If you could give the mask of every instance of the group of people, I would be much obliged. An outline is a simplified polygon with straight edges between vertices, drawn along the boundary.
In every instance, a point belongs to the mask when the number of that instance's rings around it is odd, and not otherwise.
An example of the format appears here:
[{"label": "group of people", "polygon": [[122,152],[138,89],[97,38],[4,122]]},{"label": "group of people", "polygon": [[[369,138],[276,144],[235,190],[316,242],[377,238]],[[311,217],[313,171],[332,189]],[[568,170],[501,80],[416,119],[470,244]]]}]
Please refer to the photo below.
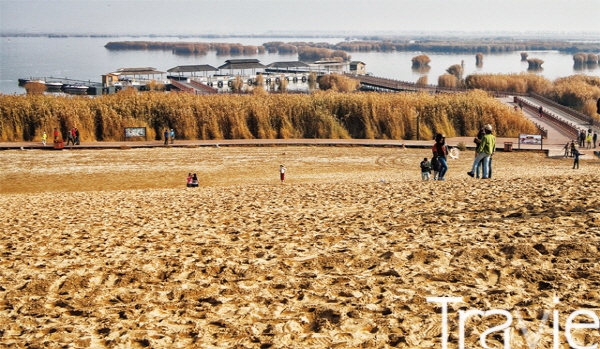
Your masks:
[{"label": "group of people", "polygon": [[168,130],[168,129],[164,131],[164,145],[168,145],[170,139],[170,143],[173,144],[175,139],[175,133],[173,129]]},{"label": "group of people", "polygon": [[580,148],[586,147],[586,149],[589,149],[596,148],[597,140],[597,134],[596,132],[591,130],[590,128],[587,132],[583,129],[579,131],[578,139],[578,143]]},{"label": "group of people", "polygon": [[433,176],[432,180],[445,180],[445,175],[448,169],[447,161],[448,151],[448,147],[445,143],[445,137],[441,134],[437,134],[435,138],[435,143],[432,148],[433,156],[430,163],[426,157],[420,164],[422,177],[423,180],[430,180],[430,174],[433,169]]},{"label": "group of people", "polygon": [[563,148],[565,151],[564,156],[565,158],[569,157],[573,157],[574,159],[573,169],[579,169],[579,157],[586,154],[579,152],[579,151],[576,144],[575,145],[575,140],[571,140],[571,142],[566,144]]},{"label": "group of people", "polygon": [[192,174],[193,173],[189,173],[187,179],[187,187],[198,187],[199,185],[198,179],[196,173]]},{"label": "group of people", "polygon": [[[79,128],[71,128],[73,129],[67,131],[67,141],[66,145],[80,145],[80,133],[78,129]],[[60,132],[58,128],[54,128],[54,130],[53,134],[54,140],[57,140],[62,139],[61,136]],[[47,133],[44,131],[42,134],[41,138],[43,146],[46,146],[48,137]]]},{"label": "group of people", "polygon": [[[468,176],[484,179],[490,179],[492,175],[492,157],[496,148],[496,139],[492,132],[492,126],[488,124],[484,126],[473,140],[477,145],[475,157],[471,171],[467,172]],[[445,175],[448,170],[447,157],[449,153],[448,147],[445,143],[445,137],[441,134],[437,134],[435,138],[435,143],[432,148],[432,158],[430,162],[426,157],[420,164],[422,180],[430,180],[433,169],[433,180],[445,180]]]},{"label": "group of people", "polygon": [[66,145],[72,144],[73,145],[80,145],[80,134],[78,129],[76,128],[72,128],[71,130],[67,132],[67,141]]}]

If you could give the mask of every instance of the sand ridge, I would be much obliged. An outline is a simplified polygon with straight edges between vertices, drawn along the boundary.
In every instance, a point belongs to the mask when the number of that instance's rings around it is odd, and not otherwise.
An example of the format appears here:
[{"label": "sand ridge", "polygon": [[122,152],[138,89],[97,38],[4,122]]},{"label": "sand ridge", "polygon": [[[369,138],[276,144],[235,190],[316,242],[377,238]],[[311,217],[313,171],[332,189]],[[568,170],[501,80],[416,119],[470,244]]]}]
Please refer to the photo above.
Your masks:
[{"label": "sand ridge", "polygon": [[[571,162],[520,154],[497,154],[497,180],[479,181],[464,176],[441,182],[423,182],[415,178],[414,160],[423,156],[424,152],[406,152],[401,160],[386,149],[331,149],[326,149],[328,156],[345,154],[354,162],[331,159],[326,179],[308,170],[295,172],[288,185],[277,185],[277,173],[255,171],[249,184],[209,185],[199,188],[175,188],[22,193],[0,195],[0,343],[8,347],[141,348],[410,348],[441,347],[440,305],[426,301],[426,297],[461,296],[465,302],[450,305],[450,343],[455,348],[458,338],[457,309],[504,309],[521,314],[523,321],[514,320],[511,332],[511,348],[527,347],[521,326],[536,330],[544,310],[560,310],[561,322],[576,309],[600,309],[600,280],[598,250],[600,246],[600,200],[597,196],[599,176],[592,171],[593,163],[582,163],[583,171],[566,171]],[[480,333],[505,321],[502,317],[473,318],[467,323],[466,344],[478,348]],[[278,162],[282,153],[294,154],[298,149],[247,149],[249,159],[260,154],[262,161]],[[599,342],[598,330],[573,330],[579,344]],[[552,348],[552,325],[543,329],[537,348]],[[246,166],[236,162],[232,156],[228,164],[232,172],[247,176]],[[488,344],[501,348],[502,335],[489,335]],[[455,168],[468,167],[469,157],[451,163]],[[101,178],[103,168],[79,168]],[[557,175],[541,170],[555,167],[569,174]],[[312,148],[315,163],[321,166],[321,153]],[[60,186],[67,189],[70,176],[64,176]],[[244,150],[231,150],[243,157]],[[19,168],[28,166],[24,157]],[[257,161],[248,160],[255,169]],[[153,168],[159,174],[162,165]]]}]

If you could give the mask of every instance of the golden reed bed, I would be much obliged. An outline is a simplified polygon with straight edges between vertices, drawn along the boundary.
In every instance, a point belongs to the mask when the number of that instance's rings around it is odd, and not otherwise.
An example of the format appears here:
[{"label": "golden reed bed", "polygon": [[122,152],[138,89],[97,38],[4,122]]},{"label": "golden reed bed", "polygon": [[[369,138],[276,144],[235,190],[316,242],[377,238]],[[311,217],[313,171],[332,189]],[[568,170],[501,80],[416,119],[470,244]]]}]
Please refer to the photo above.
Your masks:
[{"label": "golden reed bed", "polygon": [[[170,149],[78,151],[5,151],[0,154],[0,345],[11,348],[442,348],[443,306],[427,297],[461,297],[463,301],[448,304],[448,348],[460,347],[481,348],[480,336],[495,326],[505,324],[508,332],[497,330],[483,336],[489,347],[502,348],[505,335],[511,348],[554,348],[555,332],[563,348],[570,341],[581,346],[600,342],[598,329],[567,329],[569,315],[576,314],[571,322],[592,321],[587,310],[600,314],[600,278],[599,267],[600,210],[598,164],[596,160],[582,161],[582,170],[571,170],[572,160],[548,159],[539,153],[497,153],[493,181],[478,181],[466,176],[473,153],[465,153],[457,160],[451,160],[446,182],[420,182],[418,163],[429,151],[391,148],[336,147],[174,148]],[[472,315],[465,322],[462,337],[457,311],[500,310],[500,315]],[[197,172],[201,188],[185,188],[187,172]],[[278,165],[288,167],[288,184],[279,185]]]}]

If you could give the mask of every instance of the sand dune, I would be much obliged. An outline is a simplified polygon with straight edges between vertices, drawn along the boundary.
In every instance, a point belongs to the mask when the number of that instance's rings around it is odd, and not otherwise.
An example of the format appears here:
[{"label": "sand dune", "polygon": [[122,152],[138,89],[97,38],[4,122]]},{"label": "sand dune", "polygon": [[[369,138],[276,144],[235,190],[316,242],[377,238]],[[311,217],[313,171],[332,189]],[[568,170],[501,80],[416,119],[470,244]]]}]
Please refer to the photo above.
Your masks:
[{"label": "sand dune", "polygon": [[[566,343],[564,324],[568,315],[581,308],[597,312],[600,307],[600,206],[597,164],[583,161],[581,170],[570,170],[571,160],[549,159],[538,153],[498,153],[495,160],[496,180],[478,181],[466,176],[472,153],[451,161],[447,182],[420,182],[418,162],[428,151],[385,148],[266,147],[262,148],[176,149],[54,152],[2,152],[0,211],[0,343],[5,347],[76,348],[441,348],[441,306],[425,297],[463,297],[464,302],[449,304],[450,348],[458,347],[458,309],[505,309],[516,315],[510,328],[510,347],[523,348],[538,339],[537,348],[553,348],[553,318],[537,333],[544,311],[560,311],[560,342]],[[471,317],[465,329],[465,347],[480,348],[479,334],[506,321],[503,316]],[[600,342],[599,329],[574,329],[572,336],[581,346]],[[201,188],[186,188],[182,183],[190,170],[201,174]],[[278,184],[277,167],[282,162],[289,168],[287,185]],[[487,336],[488,346],[502,348],[502,331]],[[522,327],[531,329],[525,337]]]}]

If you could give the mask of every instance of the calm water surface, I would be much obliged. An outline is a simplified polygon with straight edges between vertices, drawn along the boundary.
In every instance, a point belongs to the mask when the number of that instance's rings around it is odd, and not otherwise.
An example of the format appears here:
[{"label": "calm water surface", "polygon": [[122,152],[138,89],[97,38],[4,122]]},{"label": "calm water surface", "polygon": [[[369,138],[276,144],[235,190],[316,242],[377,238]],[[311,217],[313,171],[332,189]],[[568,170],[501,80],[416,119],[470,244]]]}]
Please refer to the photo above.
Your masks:
[{"label": "calm water surface", "polygon": [[[100,82],[101,75],[126,67],[153,67],[162,72],[179,65],[208,64],[217,67],[223,64],[226,59],[255,58],[265,65],[279,61],[298,61],[297,54],[288,55],[272,54],[267,53],[248,56],[219,56],[212,52],[205,55],[175,55],[168,51],[111,51],[103,48],[108,41],[158,41],[219,42],[240,43],[244,45],[259,45],[271,41],[310,41],[338,43],[344,38],[315,39],[311,38],[284,39],[276,38],[230,38],[208,39],[203,38],[145,37],[94,38],[84,37],[52,38],[42,37],[0,37],[0,94],[25,93],[24,88],[18,86],[18,78],[41,77],[63,77]],[[415,83],[420,76],[427,75],[430,84],[436,84],[438,78],[450,66],[464,61],[465,75],[479,73],[514,73],[527,72],[528,64],[520,60],[520,52],[491,54],[485,55],[482,67],[476,67],[474,54],[453,54],[413,52],[358,52],[352,53],[352,59],[363,61],[367,66],[367,71],[376,76],[386,77]],[[541,71],[534,72],[551,80],[575,74],[584,74],[592,76],[600,76],[600,69],[597,65],[578,70],[574,68],[572,54],[563,54],[557,51],[529,51],[529,58],[539,58],[545,62]],[[412,69],[411,59],[418,54],[427,54],[431,59],[429,72],[420,72]]]}]

